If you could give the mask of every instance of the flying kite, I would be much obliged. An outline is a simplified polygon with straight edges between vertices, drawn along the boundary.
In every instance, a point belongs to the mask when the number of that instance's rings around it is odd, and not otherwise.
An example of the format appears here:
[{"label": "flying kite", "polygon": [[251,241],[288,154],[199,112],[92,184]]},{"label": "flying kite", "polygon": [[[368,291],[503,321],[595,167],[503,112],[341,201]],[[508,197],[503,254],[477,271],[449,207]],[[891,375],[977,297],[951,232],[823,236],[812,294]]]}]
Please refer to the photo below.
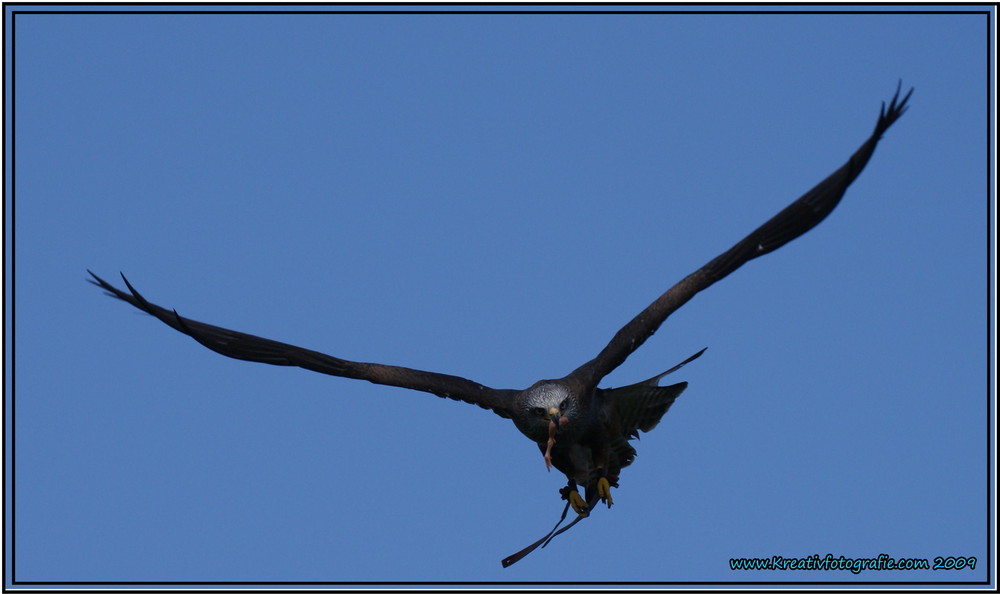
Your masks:
[{"label": "flying kite", "polygon": [[[120,290],[91,272],[91,281],[111,295],[144,311],[217,353],[237,359],[286,366],[295,366],[321,373],[428,392],[443,397],[478,405],[512,421],[520,432],[537,444],[547,468],[556,467],[569,481],[559,492],[567,502],[560,523],[571,505],[578,517],[557,533],[558,524],[544,538],[502,561],[505,568],[588,515],[598,501],[612,506],[611,487],[617,487],[621,470],[633,462],[636,452],[629,440],[653,429],[688,384],[684,382],[661,387],[658,380],[701,355],[705,348],[664,373],[623,388],[601,388],[597,385],[655,332],[667,317],[696,295],[752,259],[776,250],[811,229],[831,212],[866,165],[883,133],[905,112],[912,89],[900,99],[900,84],[888,106],[883,103],[874,131],[844,165],[732,247],[670,288],[619,330],[598,355],[562,378],[541,380],[524,389],[494,389],[461,377],[389,365],[349,361],[300,347],[192,320],[146,300],[122,274],[128,292]],[[584,496],[579,495],[578,484],[584,487]]]}]

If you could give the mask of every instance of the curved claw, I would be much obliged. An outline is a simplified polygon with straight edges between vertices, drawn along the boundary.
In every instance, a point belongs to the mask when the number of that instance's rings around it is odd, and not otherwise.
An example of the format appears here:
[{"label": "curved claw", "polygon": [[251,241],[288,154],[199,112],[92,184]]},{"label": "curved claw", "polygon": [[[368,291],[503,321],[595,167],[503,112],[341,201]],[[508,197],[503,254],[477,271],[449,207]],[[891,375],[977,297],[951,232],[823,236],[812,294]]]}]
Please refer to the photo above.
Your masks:
[{"label": "curved claw", "polygon": [[610,483],[606,477],[599,477],[597,484],[597,492],[601,500],[606,503],[609,508],[613,505],[613,501],[610,490]]},{"label": "curved claw", "polygon": [[571,505],[576,513],[583,516],[589,515],[589,507],[581,495],[574,489],[569,492],[567,497]]},{"label": "curved claw", "polygon": [[568,501],[578,515],[585,517],[589,514],[590,507],[586,501],[580,495],[576,489],[576,484],[572,481],[567,485],[559,490],[562,499]]}]

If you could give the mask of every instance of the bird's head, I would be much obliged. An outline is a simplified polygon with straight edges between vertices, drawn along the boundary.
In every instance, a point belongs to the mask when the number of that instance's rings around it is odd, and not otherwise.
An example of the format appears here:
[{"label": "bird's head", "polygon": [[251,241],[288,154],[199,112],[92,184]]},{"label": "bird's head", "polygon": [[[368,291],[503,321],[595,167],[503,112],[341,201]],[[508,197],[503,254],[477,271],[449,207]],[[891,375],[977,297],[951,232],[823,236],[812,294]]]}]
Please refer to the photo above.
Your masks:
[{"label": "bird's head", "polygon": [[517,414],[513,416],[515,424],[522,433],[537,443],[546,443],[545,461],[547,467],[551,467],[551,450],[556,441],[556,435],[573,429],[574,422],[579,413],[579,408],[577,400],[566,386],[559,383],[548,381],[540,381],[522,392],[517,399]]}]

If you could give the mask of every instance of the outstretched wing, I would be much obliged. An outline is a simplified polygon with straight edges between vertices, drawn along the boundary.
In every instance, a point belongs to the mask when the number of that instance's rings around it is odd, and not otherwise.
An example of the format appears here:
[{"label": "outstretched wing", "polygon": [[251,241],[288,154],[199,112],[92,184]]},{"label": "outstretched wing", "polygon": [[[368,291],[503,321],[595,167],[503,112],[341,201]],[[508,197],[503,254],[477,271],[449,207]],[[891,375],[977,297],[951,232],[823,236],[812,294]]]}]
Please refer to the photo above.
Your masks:
[{"label": "outstretched wing", "polygon": [[641,382],[623,387],[605,389],[607,399],[611,401],[613,410],[610,448],[622,469],[633,462],[636,452],[627,440],[639,438],[639,431],[648,432],[654,429],[679,395],[687,388],[687,382],[664,386],[658,385],[661,378],[679,369],[702,355],[706,349],[703,349],[668,370]]},{"label": "outstretched wing", "polygon": [[594,387],[606,375],[616,368],[650,336],[654,333],[667,317],[698,293],[725,277],[750,260],[775,250],[808,231],[826,217],[840,201],[846,190],[866,165],[883,133],[905,112],[912,89],[900,99],[900,86],[888,106],[883,103],[879,119],[872,134],[843,166],[731,248],[672,287],[622,328],[595,358],[573,371],[566,379]]},{"label": "outstretched wing", "polygon": [[607,389],[617,415],[622,437],[638,437],[638,431],[649,432],[657,425],[674,401],[686,389],[686,382],[665,386],[659,386],[659,380],[701,356],[707,348],[703,349],[668,370],[646,380],[628,386]]},{"label": "outstretched wing", "polygon": [[491,410],[503,417],[510,418],[515,390],[496,390],[456,376],[381,364],[348,361],[303,348],[203,323],[180,316],[175,310],[169,310],[149,302],[121,275],[130,292],[120,290],[88,270],[93,278],[92,283],[102,288],[110,295],[128,303],[152,315],[173,328],[190,336],[207,348],[226,356],[243,360],[286,366],[294,366],[329,375],[366,380],[373,383],[395,386],[428,392],[438,396],[462,401]]}]

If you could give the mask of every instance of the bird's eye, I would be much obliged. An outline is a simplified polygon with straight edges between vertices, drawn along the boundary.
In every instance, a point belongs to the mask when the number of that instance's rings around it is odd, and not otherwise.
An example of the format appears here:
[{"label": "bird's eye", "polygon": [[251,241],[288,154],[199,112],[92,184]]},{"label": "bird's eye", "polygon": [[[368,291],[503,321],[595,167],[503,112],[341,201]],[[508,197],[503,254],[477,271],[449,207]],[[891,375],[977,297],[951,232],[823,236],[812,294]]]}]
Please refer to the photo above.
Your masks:
[{"label": "bird's eye", "polygon": [[541,416],[545,416],[545,409],[540,407],[533,407],[532,412],[536,415]]},{"label": "bird's eye", "polygon": [[568,398],[562,400],[559,405],[559,408],[561,411],[565,409],[568,402]]}]

